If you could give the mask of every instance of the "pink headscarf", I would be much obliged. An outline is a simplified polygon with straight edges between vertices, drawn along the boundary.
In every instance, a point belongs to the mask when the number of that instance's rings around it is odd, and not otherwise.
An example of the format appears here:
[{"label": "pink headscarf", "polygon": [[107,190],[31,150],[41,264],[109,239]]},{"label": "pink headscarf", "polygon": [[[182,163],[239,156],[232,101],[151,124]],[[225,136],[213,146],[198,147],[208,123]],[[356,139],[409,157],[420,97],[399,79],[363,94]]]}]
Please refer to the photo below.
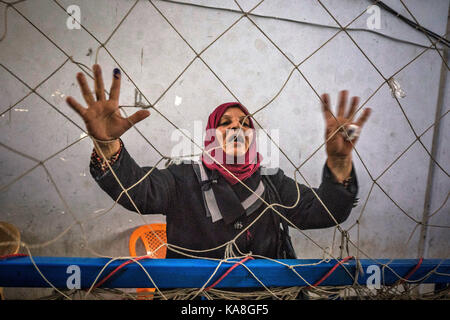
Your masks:
[{"label": "pink headscarf", "polygon": [[[238,107],[243,111],[245,115],[250,115],[247,109],[239,103],[235,102],[229,102],[218,106],[209,116],[206,131],[206,135],[204,143],[205,151],[210,151],[210,156],[224,166],[222,167],[207,155],[203,154],[202,157],[202,161],[205,166],[211,170],[217,170],[229,183],[233,185],[248,178],[260,167],[260,163],[262,159],[261,155],[257,152],[256,139],[256,134],[253,135],[253,138],[248,150],[244,156],[244,163],[226,163],[227,156],[221,147],[219,142],[216,138],[215,130],[218,126],[221,118],[227,109],[231,107]],[[249,119],[250,128],[254,130],[254,125],[250,116]],[[239,180],[235,179],[231,174],[226,171],[223,167],[235,175]]]}]

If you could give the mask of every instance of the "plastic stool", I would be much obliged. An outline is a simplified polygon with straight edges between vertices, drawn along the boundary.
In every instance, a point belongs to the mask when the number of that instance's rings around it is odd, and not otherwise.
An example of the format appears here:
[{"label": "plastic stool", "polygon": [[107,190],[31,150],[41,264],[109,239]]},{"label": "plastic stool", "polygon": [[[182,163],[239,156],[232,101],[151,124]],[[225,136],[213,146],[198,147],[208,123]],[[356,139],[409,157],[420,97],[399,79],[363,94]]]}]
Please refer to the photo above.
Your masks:
[{"label": "plastic stool", "polygon": [[[163,244],[167,243],[166,224],[162,223],[157,223],[153,224],[145,225],[139,227],[131,234],[129,242],[129,251],[131,256],[136,257],[136,245],[139,238],[143,243],[145,247],[146,254],[156,259],[163,259],[166,257],[167,247]],[[153,294],[148,294],[155,291],[155,288],[137,288],[138,298],[140,300],[153,299]]]}]

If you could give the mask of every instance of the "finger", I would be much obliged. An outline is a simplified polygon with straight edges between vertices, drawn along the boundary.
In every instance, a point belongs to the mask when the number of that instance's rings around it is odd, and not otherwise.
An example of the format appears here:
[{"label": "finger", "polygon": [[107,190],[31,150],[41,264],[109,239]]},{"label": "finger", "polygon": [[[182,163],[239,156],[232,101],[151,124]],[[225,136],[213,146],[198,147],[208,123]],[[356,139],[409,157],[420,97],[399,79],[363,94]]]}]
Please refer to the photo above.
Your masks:
[{"label": "finger", "polygon": [[73,98],[69,96],[66,99],[67,104],[73,109],[82,117],[84,117],[85,114],[87,109],[85,108],[80,104]]},{"label": "finger", "polygon": [[326,92],[324,95],[323,93],[321,97],[322,103],[322,112],[323,110],[325,120],[327,120],[333,117],[332,113],[330,109],[330,99],[328,94]]},{"label": "finger", "polygon": [[95,92],[97,100],[98,101],[102,101],[106,100],[104,88],[104,84],[102,76],[102,73],[100,65],[96,64],[93,66],[95,85]]},{"label": "finger", "polygon": [[350,108],[347,114],[346,118],[352,120],[354,116],[354,114],[356,110],[359,103],[359,97],[355,97],[357,96],[353,97],[352,98],[350,104]]},{"label": "finger", "polygon": [[115,68],[113,72],[113,78],[111,87],[110,92],[110,100],[114,100],[118,101],[119,99],[120,92],[121,74],[120,70],[121,69]]},{"label": "finger", "polygon": [[345,108],[347,103],[348,91],[346,90],[344,90],[339,93],[338,104],[337,117],[344,117]]},{"label": "finger", "polygon": [[147,110],[140,110],[138,111],[129,117],[127,119],[129,126],[130,127],[135,124],[141,121],[146,118],[150,115],[150,112]]},{"label": "finger", "polygon": [[358,119],[356,123],[357,126],[363,127],[364,123],[366,122],[369,117],[371,113],[371,109],[370,108],[366,108]]},{"label": "finger", "polygon": [[77,75],[77,80],[80,86],[82,94],[85,100],[88,105],[89,106],[95,102],[94,98],[85,77],[83,73],[79,72]]}]

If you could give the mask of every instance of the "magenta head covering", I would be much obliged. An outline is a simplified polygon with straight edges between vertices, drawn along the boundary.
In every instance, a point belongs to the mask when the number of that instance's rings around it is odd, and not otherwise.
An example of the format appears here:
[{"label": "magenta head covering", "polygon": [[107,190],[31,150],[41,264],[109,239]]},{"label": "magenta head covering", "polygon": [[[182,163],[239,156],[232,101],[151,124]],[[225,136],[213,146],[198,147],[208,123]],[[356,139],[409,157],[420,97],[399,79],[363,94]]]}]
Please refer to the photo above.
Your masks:
[{"label": "magenta head covering", "polygon": [[[233,107],[237,107],[241,109],[246,116],[250,114],[246,108],[239,103],[235,102],[230,102],[219,105],[209,116],[206,130],[206,134],[204,143],[205,151],[209,153],[211,157],[205,154],[202,155],[202,163],[211,170],[216,170],[231,184],[235,184],[248,178],[259,168],[262,157],[257,151],[256,134],[253,134],[253,138],[249,147],[245,154],[240,161],[235,157],[231,157],[225,153],[216,136],[216,129],[218,126],[221,118],[228,108]],[[248,117],[251,130],[254,130],[254,125],[251,117]],[[235,179],[227,170],[237,177]]]}]

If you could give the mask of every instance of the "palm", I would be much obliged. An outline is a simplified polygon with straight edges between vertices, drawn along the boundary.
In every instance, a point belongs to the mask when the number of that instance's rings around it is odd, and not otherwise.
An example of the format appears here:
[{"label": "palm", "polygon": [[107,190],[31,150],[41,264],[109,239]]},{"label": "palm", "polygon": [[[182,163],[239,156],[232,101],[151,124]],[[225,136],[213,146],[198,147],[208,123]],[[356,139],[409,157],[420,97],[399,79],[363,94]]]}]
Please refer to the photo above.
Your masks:
[{"label": "palm", "polygon": [[333,133],[337,131],[341,125],[346,123],[348,119],[341,117],[335,119],[333,118],[326,122],[326,138],[327,140],[326,145],[327,153],[330,154],[342,157],[350,154],[353,146],[351,142],[346,140],[344,136],[338,133],[333,135]]},{"label": "palm", "polygon": [[126,130],[127,120],[122,117],[118,108],[115,104],[108,100],[106,103],[96,102],[87,112],[85,119],[86,128],[90,135],[100,140],[111,140],[120,137]]}]

